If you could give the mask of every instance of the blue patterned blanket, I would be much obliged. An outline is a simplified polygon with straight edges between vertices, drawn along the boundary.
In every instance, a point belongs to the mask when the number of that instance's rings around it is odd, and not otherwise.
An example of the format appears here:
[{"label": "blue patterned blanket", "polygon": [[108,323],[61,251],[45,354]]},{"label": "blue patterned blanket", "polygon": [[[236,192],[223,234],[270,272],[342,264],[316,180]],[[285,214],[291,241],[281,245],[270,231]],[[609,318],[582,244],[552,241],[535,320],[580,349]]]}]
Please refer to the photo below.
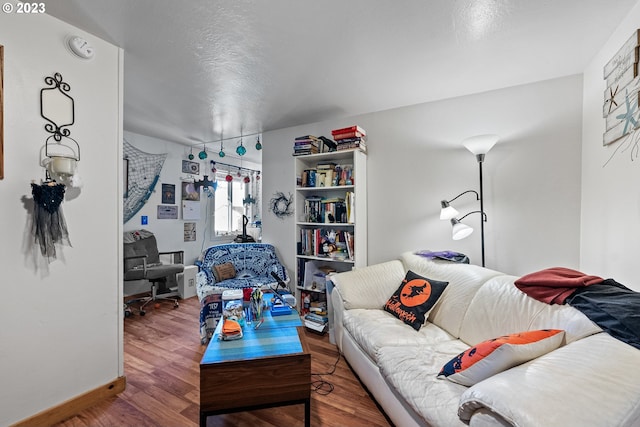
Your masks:
[{"label": "blue patterned blanket", "polygon": [[[286,269],[279,260],[274,245],[262,243],[230,243],[212,246],[203,251],[201,259],[195,262],[199,269],[197,277],[197,293],[201,305],[200,320],[200,331],[202,343],[206,343],[213,333],[222,313],[221,294],[224,289],[261,288],[259,289],[275,288],[277,284],[270,272],[275,272],[285,283],[289,283],[289,276]],[[226,263],[233,263],[236,273],[236,277],[217,282],[211,268]]]}]

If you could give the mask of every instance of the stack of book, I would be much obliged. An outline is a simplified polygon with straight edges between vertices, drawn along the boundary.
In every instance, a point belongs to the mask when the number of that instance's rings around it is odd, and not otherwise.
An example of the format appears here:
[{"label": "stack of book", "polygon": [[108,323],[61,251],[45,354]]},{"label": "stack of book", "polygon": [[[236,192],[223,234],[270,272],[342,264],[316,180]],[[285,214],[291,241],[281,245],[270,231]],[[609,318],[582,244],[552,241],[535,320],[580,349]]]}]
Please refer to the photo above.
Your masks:
[{"label": "stack of book", "polygon": [[313,154],[319,153],[322,145],[322,141],[315,136],[311,135],[306,135],[295,138],[294,145],[294,150],[293,155],[295,156]]},{"label": "stack of book", "polygon": [[308,312],[304,317],[304,323],[306,328],[314,332],[322,334],[326,333],[328,326],[328,318],[325,313],[324,315],[319,314],[312,312]]},{"label": "stack of book", "polygon": [[337,150],[352,149],[358,149],[366,153],[366,131],[358,125],[354,125],[349,127],[332,130],[332,136],[337,145]]}]

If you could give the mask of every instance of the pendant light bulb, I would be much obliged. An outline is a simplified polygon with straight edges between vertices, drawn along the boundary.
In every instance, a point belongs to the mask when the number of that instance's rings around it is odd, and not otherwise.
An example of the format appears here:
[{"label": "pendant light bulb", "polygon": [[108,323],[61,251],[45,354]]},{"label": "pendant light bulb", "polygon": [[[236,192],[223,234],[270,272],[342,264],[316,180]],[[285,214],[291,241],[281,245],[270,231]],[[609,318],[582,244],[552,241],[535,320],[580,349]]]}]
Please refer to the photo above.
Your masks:
[{"label": "pendant light bulb", "polygon": [[256,141],[255,147],[257,151],[258,149],[258,151],[262,149],[262,145],[260,141],[260,137],[258,136],[256,139],[257,143]]}]

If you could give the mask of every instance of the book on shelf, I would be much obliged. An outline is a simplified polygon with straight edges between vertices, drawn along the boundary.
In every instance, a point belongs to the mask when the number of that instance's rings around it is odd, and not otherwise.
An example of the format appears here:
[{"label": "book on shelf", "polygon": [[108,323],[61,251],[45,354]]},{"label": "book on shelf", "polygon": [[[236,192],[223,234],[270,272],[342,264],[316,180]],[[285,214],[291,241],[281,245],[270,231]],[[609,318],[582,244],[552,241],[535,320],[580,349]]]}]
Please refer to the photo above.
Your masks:
[{"label": "book on shelf", "polygon": [[337,143],[338,145],[350,143],[357,143],[366,144],[366,138],[360,137],[351,137],[353,138],[348,138],[340,139]]},{"label": "book on shelf", "polygon": [[367,153],[367,149],[366,145],[364,145],[356,143],[351,143],[349,144],[343,144],[339,145],[336,149],[336,151],[349,150],[353,149],[357,149],[362,152],[366,154]]},{"label": "book on shelf", "polygon": [[323,325],[324,324],[328,323],[328,317],[319,315],[312,312],[308,313],[304,316],[304,319],[314,323]]},{"label": "book on shelf", "polygon": [[304,136],[296,137],[293,146],[294,150],[293,155],[296,156],[302,155],[315,154],[320,152],[319,145],[320,140],[316,137],[312,135],[306,135]]},{"label": "book on shelf", "polygon": [[328,328],[328,324],[319,324],[306,320],[303,322],[305,323],[305,327],[313,332],[315,332],[321,334],[325,334]]},{"label": "book on shelf", "polygon": [[357,131],[352,131],[348,132],[342,133],[332,135],[334,140],[339,144],[340,140],[352,138],[361,138],[366,141],[366,135],[361,133]]},{"label": "book on shelf", "polygon": [[345,232],[346,245],[348,256],[350,260],[354,260],[355,253],[354,238],[353,234],[350,232]]},{"label": "book on shelf", "polygon": [[319,170],[335,170],[337,164],[333,162],[321,162],[316,165],[316,169]]},{"label": "book on shelf", "polygon": [[303,136],[295,137],[294,140],[297,141],[313,141],[317,142],[321,141],[319,138],[313,135],[305,135]]},{"label": "book on shelf", "polygon": [[351,132],[357,132],[363,135],[366,135],[366,131],[361,127],[357,125],[352,125],[354,126],[350,126],[342,128],[332,130],[331,132],[335,140],[335,135],[343,134]]},{"label": "book on shelf", "polygon": [[310,308],[309,306],[309,312],[322,316],[327,316],[327,311],[326,307],[324,308],[319,307],[315,307],[311,306]]}]

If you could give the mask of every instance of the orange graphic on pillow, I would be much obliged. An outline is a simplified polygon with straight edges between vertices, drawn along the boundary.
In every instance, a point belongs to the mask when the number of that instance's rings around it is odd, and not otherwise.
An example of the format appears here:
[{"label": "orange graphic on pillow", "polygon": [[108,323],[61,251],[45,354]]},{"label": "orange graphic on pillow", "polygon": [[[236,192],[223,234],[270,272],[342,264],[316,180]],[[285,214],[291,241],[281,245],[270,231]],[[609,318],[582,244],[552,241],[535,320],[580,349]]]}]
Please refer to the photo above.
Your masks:
[{"label": "orange graphic on pillow", "polygon": [[413,307],[418,306],[426,302],[431,295],[431,285],[427,280],[421,279],[413,279],[406,283],[402,289],[400,295],[400,300],[403,305],[407,307]]}]

